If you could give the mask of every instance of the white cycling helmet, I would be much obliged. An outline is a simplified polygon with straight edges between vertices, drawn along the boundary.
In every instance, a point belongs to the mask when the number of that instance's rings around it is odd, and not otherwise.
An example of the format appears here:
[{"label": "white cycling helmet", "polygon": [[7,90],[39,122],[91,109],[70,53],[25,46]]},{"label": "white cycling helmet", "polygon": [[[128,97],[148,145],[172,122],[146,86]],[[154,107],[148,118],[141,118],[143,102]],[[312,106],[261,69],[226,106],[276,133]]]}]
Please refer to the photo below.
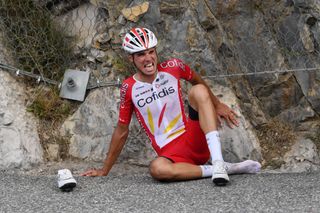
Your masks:
[{"label": "white cycling helmet", "polygon": [[124,50],[131,54],[138,52],[143,51],[156,46],[157,44],[157,39],[153,32],[146,28],[134,28],[124,36],[122,47],[123,45]]}]

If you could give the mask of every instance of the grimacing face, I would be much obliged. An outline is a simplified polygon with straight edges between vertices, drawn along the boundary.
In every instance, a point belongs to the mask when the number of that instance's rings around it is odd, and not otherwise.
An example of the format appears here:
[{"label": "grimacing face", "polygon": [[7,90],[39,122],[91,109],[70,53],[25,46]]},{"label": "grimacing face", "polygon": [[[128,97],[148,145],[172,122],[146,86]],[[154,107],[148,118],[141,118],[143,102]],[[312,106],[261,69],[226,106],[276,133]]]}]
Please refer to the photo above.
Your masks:
[{"label": "grimacing face", "polygon": [[153,81],[156,75],[157,71],[157,67],[158,59],[156,49],[155,47],[139,52],[135,53],[129,56],[129,60],[134,63],[135,66],[138,70],[137,77],[138,75],[139,80],[146,81]]}]

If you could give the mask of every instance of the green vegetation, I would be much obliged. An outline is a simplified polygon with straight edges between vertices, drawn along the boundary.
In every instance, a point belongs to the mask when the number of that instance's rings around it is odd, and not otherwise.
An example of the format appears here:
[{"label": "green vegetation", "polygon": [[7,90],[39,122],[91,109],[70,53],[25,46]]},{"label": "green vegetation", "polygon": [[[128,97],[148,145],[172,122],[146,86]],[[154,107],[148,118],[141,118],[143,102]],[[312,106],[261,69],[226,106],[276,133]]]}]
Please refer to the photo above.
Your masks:
[{"label": "green vegetation", "polygon": [[281,52],[284,56],[293,57],[301,57],[308,54],[304,53],[306,52],[302,52],[288,49],[289,48],[281,48],[281,50],[280,48]]},{"label": "green vegetation", "polygon": [[57,144],[59,148],[58,153],[58,159],[54,160],[65,159],[69,157],[68,153],[69,147],[69,138],[61,136],[58,130],[60,128],[61,124],[68,116],[74,112],[78,103],[66,100],[60,98],[57,90],[51,88],[45,89],[38,88],[34,93],[37,94],[34,99],[32,103],[28,106],[27,110],[32,113],[40,119],[38,130],[41,143],[44,150],[44,157],[48,160],[53,160],[49,157],[50,155],[48,150],[49,148],[49,144]]},{"label": "green vegetation", "polygon": [[[65,30],[54,22],[52,14],[44,7],[40,6],[32,0],[0,0],[0,28],[3,33],[4,44],[11,55],[10,55],[13,60],[14,66],[25,71],[40,75],[53,80],[60,81],[63,77],[65,70],[74,57],[72,49],[75,39],[71,39],[66,36]],[[71,110],[71,104],[66,101],[61,101],[55,87],[51,87],[49,91],[41,91],[35,98],[34,102],[29,106],[29,110],[41,119],[50,120],[61,120],[62,117],[66,117]],[[28,85],[34,86],[34,79],[27,81]]]},{"label": "green vegetation", "polygon": [[53,89],[43,90],[45,89],[39,89],[36,93],[37,93],[37,95],[30,106],[28,107],[28,111],[33,113],[35,115],[40,119],[54,122],[63,120],[69,115],[70,115],[74,107],[71,101],[64,100],[60,98],[57,90]]},{"label": "green vegetation", "polygon": [[[0,0],[0,29],[2,33],[2,38],[9,56],[12,60],[13,65],[19,69],[57,81],[61,81],[65,71],[70,65],[75,58],[73,51],[73,47],[75,43],[75,38],[68,37],[66,31],[54,21],[54,16],[44,7],[40,6],[39,2],[32,0]],[[59,157],[64,158],[68,157],[68,152],[69,142],[67,138],[62,138],[57,131],[61,124],[76,108],[78,104],[71,101],[61,100],[56,87],[48,87],[44,89],[42,85],[35,88],[34,79],[25,78],[27,85],[33,91],[32,100],[27,109],[40,119],[38,130],[42,145],[45,151],[45,158],[47,153],[48,144],[57,144],[59,147]]]},{"label": "green vegetation", "polygon": [[66,33],[61,27],[54,23],[53,17],[46,9],[35,4],[33,0],[2,0],[0,3],[0,28],[4,35],[3,36],[5,41],[6,47],[11,54],[11,58],[14,60],[15,66],[26,71],[42,75],[45,77],[55,80],[61,80],[64,74],[64,71],[72,57],[72,51],[73,39],[67,39]]},{"label": "green vegetation", "polygon": [[115,69],[118,73],[126,78],[132,75],[135,71],[135,67],[127,60],[119,56],[120,57],[114,57],[112,61],[113,69]]}]

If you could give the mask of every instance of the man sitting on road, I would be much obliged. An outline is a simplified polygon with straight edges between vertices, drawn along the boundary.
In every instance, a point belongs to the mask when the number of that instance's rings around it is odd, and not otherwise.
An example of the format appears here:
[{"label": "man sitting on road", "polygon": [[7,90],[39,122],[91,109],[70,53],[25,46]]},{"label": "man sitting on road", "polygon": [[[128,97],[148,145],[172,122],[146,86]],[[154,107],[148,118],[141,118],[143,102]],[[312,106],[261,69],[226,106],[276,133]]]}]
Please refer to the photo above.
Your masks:
[{"label": "man sitting on road", "polygon": [[[150,163],[150,173],[153,178],[163,181],[171,181],[195,179],[205,177],[212,177],[212,181],[217,185],[225,185],[229,180],[228,174],[247,173],[257,173],[261,167],[259,162],[249,160],[233,164],[224,162],[221,149],[219,134],[217,130],[220,117],[224,118],[230,127],[238,126],[237,114],[223,103],[218,100],[211,91],[203,79],[187,65],[178,59],[172,59],[158,64],[158,57],[156,49],[157,39],[153,32],[145,28],[133,28],[125,36],[123,42],[123,49],[129,53],[129,60],[133,63],[137,70],[135,74],[123,82],[121,89],[121,99],[118,124],[114,131],[107,156],[102,169],[94,169],[84,172],[82,176],[104,176],[108,174],[122,150],[129,133],[129,125],[133,111],[134,111],[141,125],[145,130],[158,157]],[[184,79],[193,85],[188,93],[189,109],[189,117],[185,115],[180,85],[180,79]],[[211,155],[212,165],[205,165],[209,160]]]}]

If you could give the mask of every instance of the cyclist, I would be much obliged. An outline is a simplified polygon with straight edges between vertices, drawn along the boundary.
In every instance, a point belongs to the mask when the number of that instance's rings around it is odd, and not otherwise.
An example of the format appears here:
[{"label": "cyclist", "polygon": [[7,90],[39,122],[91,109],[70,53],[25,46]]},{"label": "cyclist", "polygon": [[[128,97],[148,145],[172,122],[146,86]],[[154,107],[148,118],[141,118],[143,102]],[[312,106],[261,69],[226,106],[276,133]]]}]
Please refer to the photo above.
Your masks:
[{"label": "cyclist", "polygon": [[[222,154],[218,128],[219,119],[224,118],[231,128],[239,125],[236,113],[218,99],[211,91],[203,79],[187,65],[179,59],[174,58],[158,64],[157,45],[157,39],[153,32],[145,28],[133,28],[124,36],[123,47],[128,54],[128,58],[134,65],[137,71],[134,75],[124,81],[120,90],[121,98],[119,113],[119,120],[112,137],[108,153],[102,169],[94,169],[86,171],[82,176],[102,176],[107,175],[118,157],[128,136],[131,117],[134,112],[149,138],[158,157],[150,163],[150,173],[153,178],[163,181],[170,181],[194,179],[211,176],[213,182],[217,185],[224,185],[229,182],[228,174],[243,173],[257,173],[261,167],[259,162],[249,160],[234,164],[224,162]],[[188,92],[188,117],[185,113],[182,98],[182,91],[180,87],[180,79],[184,79],[193,85]],[[211,156],[212,165],[206,164]]]}]

